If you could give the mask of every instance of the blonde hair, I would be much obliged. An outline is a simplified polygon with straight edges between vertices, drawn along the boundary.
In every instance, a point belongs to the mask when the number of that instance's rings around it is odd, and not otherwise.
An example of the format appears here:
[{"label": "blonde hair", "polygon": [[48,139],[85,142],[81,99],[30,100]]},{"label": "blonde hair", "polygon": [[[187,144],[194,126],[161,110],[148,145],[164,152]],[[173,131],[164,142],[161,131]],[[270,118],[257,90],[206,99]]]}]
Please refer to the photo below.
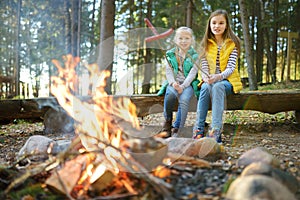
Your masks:
[{"label": "blonde hair", "polygon": [[224,32],[222,36],[223,38],[223,40],[230,39],[234,42],[236,47],[238,51],[239,54],[240,52],[240,40],[234,33],[231,28],[229,18],[227,11],[222,9],[215,10],[217,11],[212,12],[207,22],[207,24],[204,36],[200,44],[200,58],[204,57],[206,54],[208,46],[208,39],[212,39],[215,41],[216,41],[215,37],[211,30],[210,25],[211,19],[216,16],[220,15],[224,16],[224,17],[226,21],[226,27]]},{"label": "blonde hair", "polygon": [[175,32],[174,40],[173,40],[176,45],[176,42],[178,38],[183,32],[188,33],[191,35],[192,39],[191,47],[192,46],[196,45],[195,44],[195,38],[193,32],[193,30],[192,29],[188,27],[183,26],[178,28],[177,28]]}]

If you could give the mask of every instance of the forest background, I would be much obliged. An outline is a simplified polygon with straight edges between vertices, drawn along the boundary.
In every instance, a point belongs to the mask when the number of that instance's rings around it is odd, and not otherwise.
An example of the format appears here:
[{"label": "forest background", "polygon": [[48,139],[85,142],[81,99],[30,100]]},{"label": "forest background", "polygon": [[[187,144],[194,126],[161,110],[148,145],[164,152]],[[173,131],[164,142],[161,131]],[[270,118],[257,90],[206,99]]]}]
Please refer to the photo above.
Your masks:
[{"label": "forest background", "polygon": [[196,40],[196,49],[204,33],[208,18],[211,12],[219,8],[227,10],[230,15],[232,29],[240,38],[242,42],[242,50],[239,60],[239,70],[243,81],[250,90],[257,90],[260,84],[273,84],[280,82],[296,81],[300,79],[299,55],[300,43],[299,35],[300,29],[300,2],[296,0],[152,0],[144,1],[140,0],[8,0],[0,2],[0,98],[26,98],[50,96],[51,81],[50,77],[58,73],[52,62],[52,58],[63,62],[63,56],[69,54],[80,57],[81,61],[76,70],[79,77],[78,95],[89,95],[89,73],[85,66],[89,63],[97,63],[100,70],[109,70],[111,74],[107,81],[107,93],[112,94],[139,94],[156,93],[165,78],[163,57],[166,50],[174,46],[172,41],[173,34],[158,41],[145,42],[145,38],[153,36],[152,32],[147,26],[144,19],[148,18],[156,28],[158,33],[162,33],[180,26],[187,26],[193,29]]}]

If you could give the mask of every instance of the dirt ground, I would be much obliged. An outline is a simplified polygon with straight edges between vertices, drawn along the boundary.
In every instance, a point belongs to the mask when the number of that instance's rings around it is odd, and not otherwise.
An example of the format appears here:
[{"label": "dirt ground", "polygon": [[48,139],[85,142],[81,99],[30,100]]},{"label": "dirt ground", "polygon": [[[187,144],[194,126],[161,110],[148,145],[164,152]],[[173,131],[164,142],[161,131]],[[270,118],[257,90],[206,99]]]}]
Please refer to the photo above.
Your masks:
[{"label": "dirt ground", "polygon": [[[242,113],[237,111],[228,111],[224,116],[224,127],[223,136],[225,151],[227,156],[227,160],[234,162],[246,151],[256,147],[264,147],[268,149],[272,155],[279,159],[282,169],[294,175],[300,182],[300,124],[295,121],[294,112],[280,113],[275,115],[271,115],[250,111],[246,113]],[[0,165],[11,165],[15,160],[16,154],[24,144],[27,139],[33,135],[43,135],[43,123],[40,121],[31,121],[17,120],[8,124],[2,124],[0,128]],[[140,120],[141,125],[146,126],[160,127],[163,120],[162,114],[157,114],[148,116]],[[186,125],[186,136],[190,134],[195,120],[195,113],[189,113]],[[48,137],[58,139],[63,136],[53,135],[45,135]]]},{"label": "dirt ground", "polygon": [[[224,124],[223,131],[223,136],[225,151],[229,159],[233,162],[241,156],[246,151],[258,147],[264,147],[269,150],[269,152],[279,160],[281,164],[281,168],[287,171],[297,177],[300,182],[300,123],[296,122],[294,112],[286,112],[273,115],[254,111],[227,111],[223,117]],[[163,122],[163,114],[157,114],[155,115],[146,117],[145,119],[141,121],[141,124],[150,126],[152,125],[156,126]],[[195,113],[189,113],[186,123],[186,133],[182,133],[182,137],[190,137],[195,120]],[[209,125],[210,114],[209,112],[207,119]]]}]

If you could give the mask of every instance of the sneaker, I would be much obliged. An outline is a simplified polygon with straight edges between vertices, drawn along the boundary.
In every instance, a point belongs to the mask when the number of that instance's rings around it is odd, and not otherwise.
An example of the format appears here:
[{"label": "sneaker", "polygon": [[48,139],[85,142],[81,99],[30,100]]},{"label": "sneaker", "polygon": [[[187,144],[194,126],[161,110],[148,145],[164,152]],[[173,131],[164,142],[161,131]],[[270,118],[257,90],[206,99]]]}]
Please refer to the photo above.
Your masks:
[{"label": "sneaker", "polygon": [[202,129],[198,129],[194,131],[193,135],[193,139],[199,139],[204,137],[204,130]]},{"label": "sneaker", "polygon": [[220,130],[218,129],[212,129],[209,134],[209,137],[213,137],[216,141],[217,143],[222,144],[222,139],[221,135],[222,135]]}]

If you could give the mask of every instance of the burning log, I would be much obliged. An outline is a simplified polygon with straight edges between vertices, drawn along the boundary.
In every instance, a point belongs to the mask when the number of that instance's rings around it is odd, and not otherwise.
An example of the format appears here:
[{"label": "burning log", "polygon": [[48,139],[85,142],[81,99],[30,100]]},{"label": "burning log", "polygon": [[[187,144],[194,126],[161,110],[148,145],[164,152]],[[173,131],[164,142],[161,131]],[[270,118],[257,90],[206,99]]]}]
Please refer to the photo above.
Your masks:
[{"label": "burning log", "polygon": [[[90,81],[92,98],[88,101],[84,101],[74,95],[76,94],[77,77],[74,73],[74,67],[81,61],[69,55],[65,57],[65,65],[64,69],[55,59],[53,62],[59,70],[59,76],[51,78],[53,85],[51,89],[52,94],[56,97],[58,102],[75,121],[75,132],[79,137],[82,146],[78,151],[84,154],[83,161],[79,157],[69,161],[58,172],[54,173],[46,182],[49,186],[55,187],[69,196],[76,197],[82,195],[86,195],[89,188],[102,177],[110,173],[114,176],[110,178],[118,177],[121,172],[129,173],[150,183],[156,190],[161,192],[166,197],[170,196],[169,190],[171,186],[149,173],[154,168],[161,163],[167,152],[166,146],[151,138],[144,138],[137,142],[141,136],[139,123],[136,114],[136,106],[127,98],[122,98],[116,99],[106,94],[105,89],[105,79],[109,76],[109,72],[105,71],[102,72],[98,71],[98,66],[94,64],[86,66],[90,73]],[[128,180],[122,180],[122,185],[126,188],[128,193],[132,194],[136,193]],[[74,172],[76,174],[75,181],[68,180],[69,166],[75,167]],[[77,159],[81,160],[81,164],[77,167],[73,164]],[[94,158],[88,161],[86,160],[90,155]],[[85,168],[84,172],[77,169]],[[146,161],[153,159],[151,163]],[[145,151],[150,149],[154,152]],[[107,179],[108,185],[111,180]],[[73,193],[76,189],[76,194]]]},{"label": "burning log", "polygon": [[[81,177],[84,177],[86,172],[84,171],[87,165],[88,166],[93,160],[91,154],[82,154],[84,155],[80,155],[73,159],[65,162],[63,166],[60,170],[54,169],[52,176],[51,177],[47,179],[46,184],[51,187],[67,195],[69,195],[80,180]],[[72,176],[69,175],[72,174]]]}]

